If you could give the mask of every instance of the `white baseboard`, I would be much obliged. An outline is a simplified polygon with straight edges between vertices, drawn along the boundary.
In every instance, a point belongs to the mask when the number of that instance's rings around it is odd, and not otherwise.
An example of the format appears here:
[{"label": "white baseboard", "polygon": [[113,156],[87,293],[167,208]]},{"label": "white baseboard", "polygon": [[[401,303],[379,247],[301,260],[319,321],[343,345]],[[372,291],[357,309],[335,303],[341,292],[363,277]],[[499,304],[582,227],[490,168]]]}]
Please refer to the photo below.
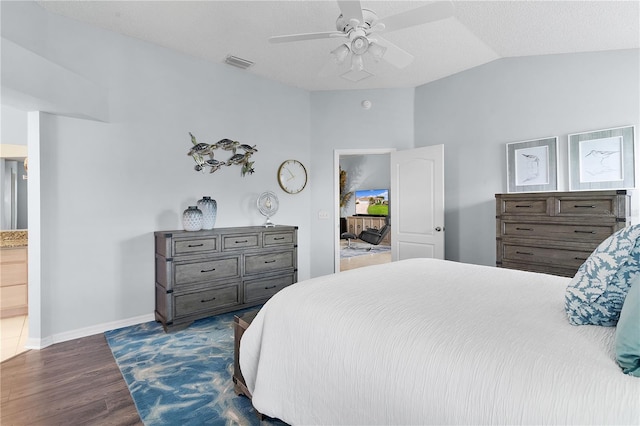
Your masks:
[{"label": "white baseboard", "polygon": [[148,314],[140,316],[112,322],[100,324],[80,329],[70,331],[49,336],[42,338],[28,338],[25,345],[25,349],[43,349],[53,344],[59,343],[89,336],[102,333],[111,330],[156,320],[154,314]]}]

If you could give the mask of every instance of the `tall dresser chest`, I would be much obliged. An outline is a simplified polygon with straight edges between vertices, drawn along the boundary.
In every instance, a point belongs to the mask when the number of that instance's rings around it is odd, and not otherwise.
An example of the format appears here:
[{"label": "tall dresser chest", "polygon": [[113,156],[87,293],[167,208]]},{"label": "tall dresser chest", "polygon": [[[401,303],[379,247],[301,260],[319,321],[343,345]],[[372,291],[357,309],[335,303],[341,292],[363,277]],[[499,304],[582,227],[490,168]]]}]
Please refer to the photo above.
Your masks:
[{"label": "tall dresser chest", "polygon": [[548,273],[556,275],[572,277],[580,266],[600,243],[610,235],[630,224],[630,194],[625,190],[609,190],[605,191],[526,193],[496,194],[496,265],[500,267]]},{"label": "tall dresser chest", "polygon": [[191,232],[183,231],[155,231],[155,318],[168,330],[186,327],[194,320],[261,304],[281,289],[297,281],[297,226],[257,227],[218,228],[209,230]]}]

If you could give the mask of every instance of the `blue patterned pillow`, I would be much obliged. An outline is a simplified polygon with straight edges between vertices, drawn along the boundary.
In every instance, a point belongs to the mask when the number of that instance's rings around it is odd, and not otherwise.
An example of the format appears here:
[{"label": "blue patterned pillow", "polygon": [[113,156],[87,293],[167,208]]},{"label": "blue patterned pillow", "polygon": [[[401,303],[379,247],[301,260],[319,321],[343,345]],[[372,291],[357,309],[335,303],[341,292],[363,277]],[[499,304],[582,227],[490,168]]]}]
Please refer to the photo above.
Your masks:
[{"label": "blue patterned pillow", "polygon": [[632,225],[618,231],[603,241],[581,266],[567,288],[565,295],[565,307],[570,323],[576,325],[582,325],[586,324],[608,326],[615,326],[616,324],[632,279],[640,272],[640,225]]}]

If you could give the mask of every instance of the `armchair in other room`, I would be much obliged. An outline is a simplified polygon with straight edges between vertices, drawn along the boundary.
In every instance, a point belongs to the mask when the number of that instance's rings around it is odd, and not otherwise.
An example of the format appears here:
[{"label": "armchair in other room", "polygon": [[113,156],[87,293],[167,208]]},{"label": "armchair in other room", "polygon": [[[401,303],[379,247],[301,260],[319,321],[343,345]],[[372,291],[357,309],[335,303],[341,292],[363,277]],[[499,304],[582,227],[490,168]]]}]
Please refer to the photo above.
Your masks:
[{"label": "armchair in other room", "polygon": [[[380,230],[376,229],[368,228],[361,231],[359,235],[356,236],[355,234],[346,232],[341,234],[341,239],[347,239],[347,247],[350,248],[351,246],[351,239],[359,239],[373,245],[379,245],[388,233],[390,230],[390,218],[387,216],[385,219],[385,224]],[[371,250],[372,246],[367,249]]]}]

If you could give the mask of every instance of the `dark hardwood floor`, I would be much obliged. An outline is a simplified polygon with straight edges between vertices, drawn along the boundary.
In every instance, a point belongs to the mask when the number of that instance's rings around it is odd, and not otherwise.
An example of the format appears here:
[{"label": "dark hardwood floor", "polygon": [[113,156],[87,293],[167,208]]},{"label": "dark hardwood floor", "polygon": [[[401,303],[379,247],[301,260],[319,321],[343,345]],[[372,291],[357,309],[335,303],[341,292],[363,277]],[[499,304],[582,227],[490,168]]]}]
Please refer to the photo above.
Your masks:
[{"label": "dark hardwood floor", "polygon": [[0,425],[142,425],[133,401],[127,387],[104,336],[100,334],[53,345],[41,350],[30,350],[0,363]]}]

